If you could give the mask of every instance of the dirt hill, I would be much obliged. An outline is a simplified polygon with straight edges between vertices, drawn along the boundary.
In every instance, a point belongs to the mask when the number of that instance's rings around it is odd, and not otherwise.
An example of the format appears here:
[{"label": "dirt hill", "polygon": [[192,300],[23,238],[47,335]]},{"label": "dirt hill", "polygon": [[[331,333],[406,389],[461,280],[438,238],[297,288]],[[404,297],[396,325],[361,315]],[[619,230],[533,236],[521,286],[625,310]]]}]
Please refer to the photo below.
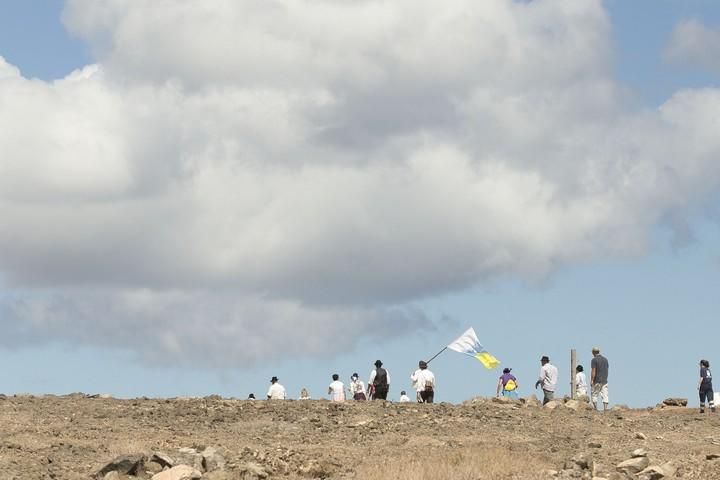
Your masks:
[{"label": "dirt hill", "polygon": [[[25,479],[149,478],[164,469],[166,478],[181,467],[169,468],[183,462],[198,470],[193,475],[203,474],[203,479],[301,478],[358,479],[441,479],[662,478],[720,479],[720,414],[700,414],[694,409],[679,408],[620,409],[605,413],[586,410],[583,405],[561,403],[553,410],[525,402],[500,403],[479,397],[462,405],[440,404],[426,405],[377,402],[279,401],[245,401],[212,397],[197,399],[146,399],[122,400],[77,394],[65,396],[13,396],[0,399],[0,479]],[[648,471],[639,476],[631,467],[618,472],[617,464],[632,458],[634,450],[636,467],[661,466],[665,469],[652,477]],[[124,464],[134,476],[125,476],[121,467],[107,466],[111,460],[124,455],[130,459]]]}]

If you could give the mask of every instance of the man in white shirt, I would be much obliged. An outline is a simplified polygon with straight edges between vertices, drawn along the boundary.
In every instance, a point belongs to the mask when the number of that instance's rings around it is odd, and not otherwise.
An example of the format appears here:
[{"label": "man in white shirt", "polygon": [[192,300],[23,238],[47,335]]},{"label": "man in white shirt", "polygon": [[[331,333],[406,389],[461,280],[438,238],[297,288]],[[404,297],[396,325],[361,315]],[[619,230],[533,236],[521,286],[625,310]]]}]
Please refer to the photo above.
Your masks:
[{"label": "man in white shirt", "polygon": [[401,393],[399,400],[400,403],[406,403],[410,402],[410,398],[406,395],[406,391],[402,390]]},{"label": "man in white shirt", "polygon": [[422,360],[419,363],[419,368],[410,377],[413,387],[416,391],[416,396],[418,403],[433,403],[434,398],[435,378],[433,373],[427,369],[427,363]]},{"label": "man in white shirt", "polygon": [[382,367],[383,364],[381,360],[377,360],[374,364],[376,368],[371,371],[368,383],[368,388],[372,390],[372,399],[379,399],[386,400],[390,385],[390,376],[388,371]]},{"label": "man in white shirt", "polygon": [[556,367],[550,363],[549,358],[550,357],[544,356],[541,359],[541,367],[538,380],[535,385],[535,388],[541,386],[544,394],[543,405],[544,405],[553,400],[558,377],[558,371]]},{"label": "man in white shirt", "polygon": [[270,399],[282,400],[286,399],[286,391],[284,387],[278,382],[278,378],[274,375],[271,380],[271,385],[267,393],[267,398]]}]

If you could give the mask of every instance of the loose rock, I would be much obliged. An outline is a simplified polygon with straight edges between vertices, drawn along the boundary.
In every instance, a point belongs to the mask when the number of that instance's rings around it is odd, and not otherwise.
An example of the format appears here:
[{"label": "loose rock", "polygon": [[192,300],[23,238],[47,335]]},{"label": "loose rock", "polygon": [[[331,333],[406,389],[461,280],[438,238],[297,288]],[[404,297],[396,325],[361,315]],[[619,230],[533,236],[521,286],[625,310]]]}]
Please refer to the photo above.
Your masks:
[{"label": "loose rock", "polygon": [[186,465],[178,465],[167,470],[156,474],[152,476],[152,480],[197,480],[201,479],[202,475],[198,470]]},{"label": "loose rock", "polygon": [[131,475],[135,475],[140,472],[144,462],[145,456],[141,454],[137,454],[133,455],[125,455],[117,457],[97,472],[95,476],[97,478],[102,479],[110,472],[114,471],[122,474]]},{"label": "loose rock", "polygon": [[624,461],[617,465],[616,469],[621,472],[628,473],[637,473],[641,471],[649,466],[649,459],[646,457],[636,457]]}]

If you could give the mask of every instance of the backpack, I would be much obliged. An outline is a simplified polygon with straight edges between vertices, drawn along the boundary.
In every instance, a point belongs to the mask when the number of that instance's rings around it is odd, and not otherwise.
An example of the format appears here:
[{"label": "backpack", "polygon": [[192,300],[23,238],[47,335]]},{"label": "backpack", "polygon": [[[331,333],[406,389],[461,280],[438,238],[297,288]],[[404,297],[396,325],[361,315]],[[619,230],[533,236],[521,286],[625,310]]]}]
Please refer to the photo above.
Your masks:
[{"label": "backpack", "polygon": [[386,370],[379,366],[376,370],[376,375],[372,383],[376,386],[383,386],[383,387],[388,385],[387,378],[387,374]]},{"label": "backpack", "polygon": [[512,391],[516,389],[517,387],[516,383],[513,379],[509,379],[506,383],[504,387],[504,390],[508,391]]}]

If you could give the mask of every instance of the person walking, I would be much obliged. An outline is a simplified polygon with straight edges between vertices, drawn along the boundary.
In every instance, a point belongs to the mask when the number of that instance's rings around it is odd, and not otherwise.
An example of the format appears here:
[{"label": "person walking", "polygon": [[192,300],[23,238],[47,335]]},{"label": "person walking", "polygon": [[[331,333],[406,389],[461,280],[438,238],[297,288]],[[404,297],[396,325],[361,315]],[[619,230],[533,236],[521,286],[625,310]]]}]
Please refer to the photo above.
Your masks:
[{"label": "person walking", "polygon": [[543,356],[541,359],[541,367],[538,380],[535,385],[535,388],[541,387],[544,393],[543,404],[544,405],[553,400],[558,378],[558,370],[555,366],[551,364],[548,356]]},{"label": "person walking", "polygon": [[359,376],[357,373],[353,373],[349,387],[350,392],[351,396],[354,400],[362,401],[367,400],[367,396],[365,390],[365,386],[361,380],[359,380]]},{"label": "person walking", "polygon": [[518,398],[517,389],[519,386],[516,377],[510,373],[512,369],[510,368],[503,368],[503,374],[499,378],[497,387],[496,396],[499,397],[501,392],[504,397],[508,397],[517,400]]},{"label": "person walking", "polygon": [[709,361],[704,359],[700,361],[700,377],[698,387],[700,403],[700,413],[704,413],[705,409],[705,400],[708,400],[711,412],[715,413],[714,396],[712,381],[712,375],[710,369],[710,365]]},{"label": "person walking", "polygon": [[390,376],[388,371],[382,367],[383,364],[381,360],[376,360],[375,367],[371,372],[369,379],[368,384],[372,388],[373,394],[372,398],[386,400],[390,386]]},{"label": "person walking", "polygon": [[588,394],[588,388],[586,376],[584,372],[584,367],[581,365],[577,365],[576,369],[575,380],[576,394],[579,399],[586,401],[589,399]]},{"label": "person walking", "polygon": [[593,406],[597,411],[597,403],[599,398],[603,403],[603,410],[607,411],[609,402],[608,389],[608,378],[609,364],[607,358],[600,354],[600,349],[597,347],[593,347],[592,350],[593,358],[591,362],[591,372],[592,402]]},{"label": "person walking", "polygon": [[271,379],[271,385],[267,393],[267,398],[275,400],[282,400],[286,399],[286,391],[284,387],[280,384],[277,377],[273,376]]},{"label": "person walking", "polygon": [[339,379],[339,374],[332,374],[332,380],[333,380],[329,386],[328,391],[331,401],[336,402],[341,402],[345,401],[345,387],[343,383]]},{"label": "person walking", "polygon": [[433,403],[434,399],[435,380],[435,376],[427,367],[427,363],[421,359],[418,365],[419,367],[410,377],[413,386],[416,391],[416,398],[419,403]]}]

